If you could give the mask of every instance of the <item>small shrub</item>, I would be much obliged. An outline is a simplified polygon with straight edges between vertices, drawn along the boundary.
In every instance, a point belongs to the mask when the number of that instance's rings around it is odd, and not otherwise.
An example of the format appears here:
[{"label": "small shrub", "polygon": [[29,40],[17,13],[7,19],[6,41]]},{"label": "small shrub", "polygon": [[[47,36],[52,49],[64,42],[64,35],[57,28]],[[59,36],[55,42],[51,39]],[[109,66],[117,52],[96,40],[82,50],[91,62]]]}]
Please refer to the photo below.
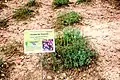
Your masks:
[{"label": "small shrub", "polygon": [[8,57],[12,57],[14,55],[19,55],[17,54],[22,55],[22,52],[20,51],[22,48],[22,44],[19,42],[15,41],[11,41],[6,44],[1,46],[0,47],[0,56],[6,55],[4,56]]},{"label": "small shrub", "polygon": [[57,6],[68,5],[69,1],[70,0],[53,0],[53,4],[52,2],[53,8],[59,7]]},{"label": "small shrub", "polygon": [[56,47],[56,51],[55,53],[51,53],[51,63],[49,62],[52,67],[53,70],[62,69],[66,69],[78,67],[88,65],[91,63],[92,59],[92,57],[94,57],[96,52],[89,47],[89,44],[86,38],[82,36],[79,30],[80,29],[74,28],[66,28],[63,30],[63,34],[62,36],[60,35],[59,34],[55,40]]},{"label": "small shrub", "polygon": [[17,20],[25,20],[32,16],[32,12],[34,12],[34,11],[27,8],[23,8],[25,7],[17,9],[12,13],[14,13],[13,18]]},{"label": "small shrub", "polygon": [[5,28],[9,25],[7,25],[8,21],[9,20],[3,19],[1,20],[0,21],[0,28]]},{"label": "small shrub", "polygon": [[79,4],[85,2],[90,2],[92,0],[77,0],[76,3]]},{"label": "small shrub", "polygon": [[[23,47],[22,49],[23,45],[19,42],[15,41],[10,41],[9,39],[9,42],[4,45],[0,45],[0,79],[5,80],[7,79],[4,79],[10,76],[10,72],[9,69],[12,64],[13,63],[8,62],[12,60],[9,60],[12,58],[13,60],[13,57],[18,56],[24,55],[23,54],[22,50],[23,52]],[[3,58],[5,57],[5,59]],[[3,60],[4,59],[4,62]]]},{"label": "small shrub", "polygon": [[65,26],[70,25],[77,22],[80,22],[78,21],[82,19],[80,15],[74,11],[69,11],[71,12],[64,12],[57,15],[56,25],[58,28],[64,25]]}]

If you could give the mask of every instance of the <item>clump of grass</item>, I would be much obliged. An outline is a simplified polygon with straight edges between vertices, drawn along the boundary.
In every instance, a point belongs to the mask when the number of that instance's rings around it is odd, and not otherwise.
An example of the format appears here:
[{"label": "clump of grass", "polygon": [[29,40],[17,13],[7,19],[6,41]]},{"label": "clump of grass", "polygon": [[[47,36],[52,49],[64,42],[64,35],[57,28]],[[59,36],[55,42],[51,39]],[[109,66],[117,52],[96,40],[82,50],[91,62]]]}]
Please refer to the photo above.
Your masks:
[{"label": "clump of grass", "polygon": [[23,45],[19,42],[15,41],[11,41],[9,42],[4,45],[0,46],[0,56],[5,55],[5,56],[10,58],[14,55],[18,54],[22,55],[21,52],[22,54],[21,50]]},{"label": "clump of grass", "polygon": [[77,0],[76,3],[79,4],[85,2],[90,2],[92,0]]},{"label": "clump of grass", "polygon": [[0,22],[0,28],[6,28],[8,25],[7,26],[8,20],[4,19],[1,19]]},{"label": "clump of grass", "polygon": [[62,28],[60,27],[71,25],[80,21],[82,18],[77,12],[73,11],[68,11],[70,12],[61,12],[61,13],[57,15],[57,21],[56,19],[55,26],[58,28]]},{"label": "clump of grass", "polygon": [[[19,56],[23,55],[23,51],[22,53],[23,47],[22,49],[23,45],[19,42],[15,41],[11,41],[9,42],[4,45],[0,45],[0,79],[5,80],[7,80],[4,78],[9,77],[9,67],[12,65],[9,61],[9,59],[13,58],[13,56]],[[6,59],[4,59],[5,56]]]},{"label": "clump of grass", "polygon": [[52,5],[53,5],[53,9],[54,8],[64,5],[68,5],[69,1],[70,0],[53,0]]},{"label": "clump of grass", "polygon": [[23,8],[15,9],[17,10],[13,11],[14,15],[13,16],[14,19],[19,20],[25,20],[31,17],[33,12],[34,12],[34,11],[24,7]]},{"label": "clump of grass", "polygon": [[63,69],[78,68],[82,66],[86,66],[90,64],[92,62],[92,58],[96,56],[96,51],[90,48],[87,38],[83,37],[80,32],[79,29],[75,28],[68,27],[63,30],[63,34],[61,37],[61,34],[57,36],[55,40],[56,48],[56,52],[52,53],[51,53],[50,57],[51,61],[49,60],[47,64],[47,60],[43,60],[46,62],[47,66],[50,65],[53,70]]}]

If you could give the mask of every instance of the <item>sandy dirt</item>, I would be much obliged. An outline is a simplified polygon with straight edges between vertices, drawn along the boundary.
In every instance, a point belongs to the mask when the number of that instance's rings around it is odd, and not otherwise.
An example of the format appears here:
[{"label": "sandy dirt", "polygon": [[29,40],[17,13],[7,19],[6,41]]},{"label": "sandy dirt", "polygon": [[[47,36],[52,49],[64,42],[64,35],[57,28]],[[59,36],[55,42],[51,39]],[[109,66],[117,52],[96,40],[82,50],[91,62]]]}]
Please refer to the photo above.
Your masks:
[{"label": "sandy dirt", "polygon": [[[57,74],[53,73],[54,72],[44,70],[43,72],[45,73],[44,77],[52,76],[52,80],[120,80],[120,10],[116,10],[111,7],[106,3],[106,4],[101,3],[99,0],[89,5],[88,4],[84,4],[76,5],[73,3],[66,7],[64,7],[54,10],[51,8],[52,0],[41,0],[42,3],[40,7],[35,10],[36,11],[36,15],[32,18],[29,20],[24,21],[20,21],[18,22],[12,19],[9,20],[9,27],[6,29],[0,29],[0,44],[4,44],[6,42],[10,39],[15,39],[19,41],[23,42],[23,34],[24,30],[30,30],[34,29],[35,30],[42,29],[46,29],[53,28],[53,19],[59,10],[64,11],[69,10],[73,10],[77,12],[82,16],[83,16],[83,21],[79,24],[75,24],[75,26],[80,27],[85,36],[89,36],[92,37],[91,42],[93,42],[95,45],[99,54],[99,59],[97,63],[98,65],[85,71],[81,72],[82,71],[76,71],[72,70],[68,71],[64,71],[61,73],[65,73],[65,79],[60,79],[60,76],[62,76],[62,74],[58,72]],[[11,67],[10,77],[7,79],[9,80],[41,80],[41,73],[40,66],[39,62],[40,58],[37,54],[27,54],[29,55],[25,55],[18,57],[17,55],[12,61],[16,64]],[[12,15],[12,11],[17,8],[25,4],[27,0],[13,0],[6,3],[9,7],[4,9],[0,12],[0,17],[8,17]],[[71,2],[75,2],[75,0],[71,0]]]}]

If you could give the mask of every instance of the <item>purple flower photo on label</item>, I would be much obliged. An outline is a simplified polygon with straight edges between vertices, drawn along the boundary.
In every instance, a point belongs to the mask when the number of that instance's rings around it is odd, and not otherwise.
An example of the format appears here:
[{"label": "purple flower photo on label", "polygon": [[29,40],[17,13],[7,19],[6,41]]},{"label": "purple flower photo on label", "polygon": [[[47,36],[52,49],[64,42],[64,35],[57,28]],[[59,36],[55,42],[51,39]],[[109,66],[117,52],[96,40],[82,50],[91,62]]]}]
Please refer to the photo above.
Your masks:
[{"label": "purple flower photo on label", "polygon": [[52,51],[53,49],[53,39],[49,39],[47,40],[43,40],[42,43],[42,47],[44,51]]}]

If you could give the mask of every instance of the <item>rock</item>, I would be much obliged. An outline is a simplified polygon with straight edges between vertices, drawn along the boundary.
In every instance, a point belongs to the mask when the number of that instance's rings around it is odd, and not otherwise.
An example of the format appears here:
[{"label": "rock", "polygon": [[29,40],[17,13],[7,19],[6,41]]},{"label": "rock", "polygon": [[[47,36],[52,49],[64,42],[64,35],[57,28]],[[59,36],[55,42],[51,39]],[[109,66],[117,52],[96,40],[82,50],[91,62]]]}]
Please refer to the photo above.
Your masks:
[{"label": "rock", "polygon": [[47,78],[48,80],[52,80],[52,77],[51,76],[47,76]]},{"label": "rock", "polygon": [[87,76],[85,75],[87,74],[83,74],[83,77]]},{"label": "rock", "polygon": [[22,62],[19,64],[23,66],[25,64]]},{"label": "rock", "polygon": [[66,78],[66,74],[64,73],[63,73],[60,75],[60,79],[62,79]]},{"label": "rock", "polygon": [[0,75],[3,77],[6,75],[2,74]]},{"label": "rock", "polygon": [[24,58],[24,56],[19,57],[23,60]]},{"label": "rock", "polygon": [[119,51],[120,53],[120,46],[118,45],[115,46],[116,51]]},{"label": "rock", "polygon": [[16,62],[16,64],[20,64],[21,63],[21,59],[20,58],[16,58],[15,64]]},{"label": "rock", "polygon": [[57,73],[60,73],[60,71],[57,71]]},{"label": "rock", "polygon": [[62,73],[62,76],[65,77],[66,77],[66,73]]},{"label": "rock", "polygon": [[35,21],[37,19],[35,18],[31,18],[31,20]]},{"label": "rock", "polygon": [[60,79],[64,79],[64,77],[62,76],[60,76]]}]

